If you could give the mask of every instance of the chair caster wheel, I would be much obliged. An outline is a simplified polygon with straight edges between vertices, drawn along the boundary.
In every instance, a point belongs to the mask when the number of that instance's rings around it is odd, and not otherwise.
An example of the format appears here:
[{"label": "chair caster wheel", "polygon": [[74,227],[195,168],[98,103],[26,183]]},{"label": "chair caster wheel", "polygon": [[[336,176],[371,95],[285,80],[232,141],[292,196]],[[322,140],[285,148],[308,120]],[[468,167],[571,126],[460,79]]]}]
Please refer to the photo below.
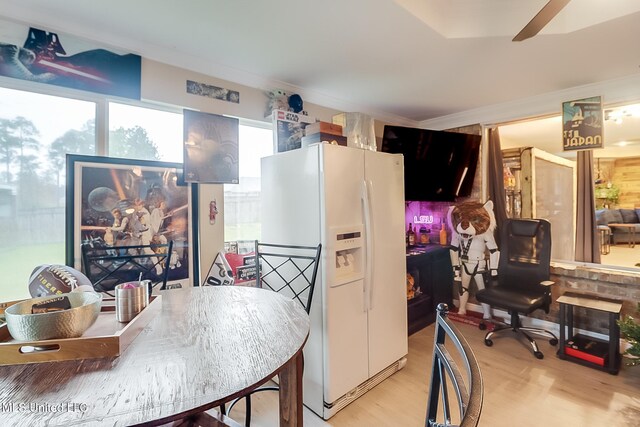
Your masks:
[{"label": "chair caster wheel", "polygon": [[483,322],[480,322],[478,326],[480,328],[478,329],[483,331],[487,329],[487,325]]},{"label": "chair caster wheel", "polygon": [[493,341],[490,339],[485,339],[484,342],[486,346],[491,347],[493,345]]},{"label": "chair caster wheel", "polygon": [[534,354],[537,359],[543,359],[544,357],[543,353],[539,351],[535,351],[537,352],[534,352]]},{"label": "chair caster wheel", "polygon": [[554,346],[558,344],[558,339],[554,338],[553,338],[549,340],[549,344]]}]

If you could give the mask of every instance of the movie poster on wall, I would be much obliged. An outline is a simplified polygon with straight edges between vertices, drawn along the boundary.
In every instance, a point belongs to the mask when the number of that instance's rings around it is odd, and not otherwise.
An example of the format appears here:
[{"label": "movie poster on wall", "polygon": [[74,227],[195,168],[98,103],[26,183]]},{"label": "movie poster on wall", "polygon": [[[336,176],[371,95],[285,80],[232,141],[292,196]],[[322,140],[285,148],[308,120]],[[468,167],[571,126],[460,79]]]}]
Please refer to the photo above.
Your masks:
[{"label": "movie poster on wall", "polygon": [[562,103],[563,117],[563,151],[569,151],[584,150],[598,148],[603,148],[603,120],[602,101],[600,96],[582,99]]},{"label": "movie poster on wall", "polygon": [[[192,189],[182,181],[182,164],[165,162],[67,154],[66,231],[66,264],[83,271],[82,247],[103,248],[113,255],[141,255],[132,246],[173,243],[169,261],[168,281],[173,282],[198,283],[198,250],[197,239],[193,239],[193,224],[197,222],[198,202]],[[152,252],[143,252],[151,255],[148,259],[155,263]],[[132,268],[132,264],[126,264],[121,269]],[[155,271],[159,277],[162,272]]]},{"label": "movie poster on wall", "polygon": [[140,99],[141,72],[141,57],[131,53],[107,49],[94,43],[61,33],[49,31],[41,28],[31,27],[5,20],[0,20],[0,75],[13,78],[67,87],[81,90],[134,99]]},{"label": "movie poster on wall", "polygon": [[235,118],[189,110],[184,110],[184,174],[186,182],[207,183],[222,183],[237,184],[239,180],[238,146],[239,132],[239,121]]}]

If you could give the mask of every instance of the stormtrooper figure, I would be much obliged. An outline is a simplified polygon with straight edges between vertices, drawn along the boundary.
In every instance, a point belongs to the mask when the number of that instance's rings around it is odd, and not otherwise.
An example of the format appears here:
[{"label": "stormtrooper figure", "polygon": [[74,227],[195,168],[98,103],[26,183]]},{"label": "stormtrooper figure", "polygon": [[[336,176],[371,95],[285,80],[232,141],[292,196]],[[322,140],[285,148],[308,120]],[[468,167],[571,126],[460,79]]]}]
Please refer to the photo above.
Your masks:
[{"label": "stormtrooper figure", "polygon": [[[454,273],[454,280],[459,282],[460,289],[458,313],[462,315],[466,314],[466,306],[469,296],[469,286],[472,278],[474,279],[478,289],[484,289],[484,275],[488,273],[493,277],[497,276],[497,270],[500,254],[494,236],[494,232],[496,225],[492,201],[487,201],[484,205],[477,202],[466,202],[449,208],[447,216],[452,233],[450,252]],[[492,318],[490,305],[482,303],[483,318],[488,320]],[[489,252],[488,261],[486,254],[487,248]]]}]

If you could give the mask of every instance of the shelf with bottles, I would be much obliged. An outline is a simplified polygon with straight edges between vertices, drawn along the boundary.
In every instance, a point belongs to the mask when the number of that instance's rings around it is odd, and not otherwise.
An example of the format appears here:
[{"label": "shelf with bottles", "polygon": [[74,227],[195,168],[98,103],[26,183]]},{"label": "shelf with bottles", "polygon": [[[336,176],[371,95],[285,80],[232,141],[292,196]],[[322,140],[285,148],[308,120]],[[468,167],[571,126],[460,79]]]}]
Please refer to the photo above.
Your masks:
[{"label": "shelf with bottles", "polygon": [[439,244],[445,247],[448,243],[448,233],[444,221],[443,221],[439,230],[435,227],[431,229],[431,224],[427,225],[422,225],[419,229],[410,223],[406,233],[406,248],[424,247],[433,244]]}]

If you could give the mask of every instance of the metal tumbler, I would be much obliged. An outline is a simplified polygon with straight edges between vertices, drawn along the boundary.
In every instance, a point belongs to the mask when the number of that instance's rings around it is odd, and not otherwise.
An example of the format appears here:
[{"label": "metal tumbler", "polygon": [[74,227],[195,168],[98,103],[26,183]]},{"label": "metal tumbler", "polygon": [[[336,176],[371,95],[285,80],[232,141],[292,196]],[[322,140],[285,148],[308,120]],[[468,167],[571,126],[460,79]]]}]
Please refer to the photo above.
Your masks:
[{"label": "metal tumbler", "polygon": [[[129,322],[147,306],[148,302],[148,293],[146,284],[135,282],[129,282],[127,283],[120,284],[115,287],[115,295],[116,317],[117,321],[123,323]],[[133,287],[124,288],[126,285],[133,285]]]}]

